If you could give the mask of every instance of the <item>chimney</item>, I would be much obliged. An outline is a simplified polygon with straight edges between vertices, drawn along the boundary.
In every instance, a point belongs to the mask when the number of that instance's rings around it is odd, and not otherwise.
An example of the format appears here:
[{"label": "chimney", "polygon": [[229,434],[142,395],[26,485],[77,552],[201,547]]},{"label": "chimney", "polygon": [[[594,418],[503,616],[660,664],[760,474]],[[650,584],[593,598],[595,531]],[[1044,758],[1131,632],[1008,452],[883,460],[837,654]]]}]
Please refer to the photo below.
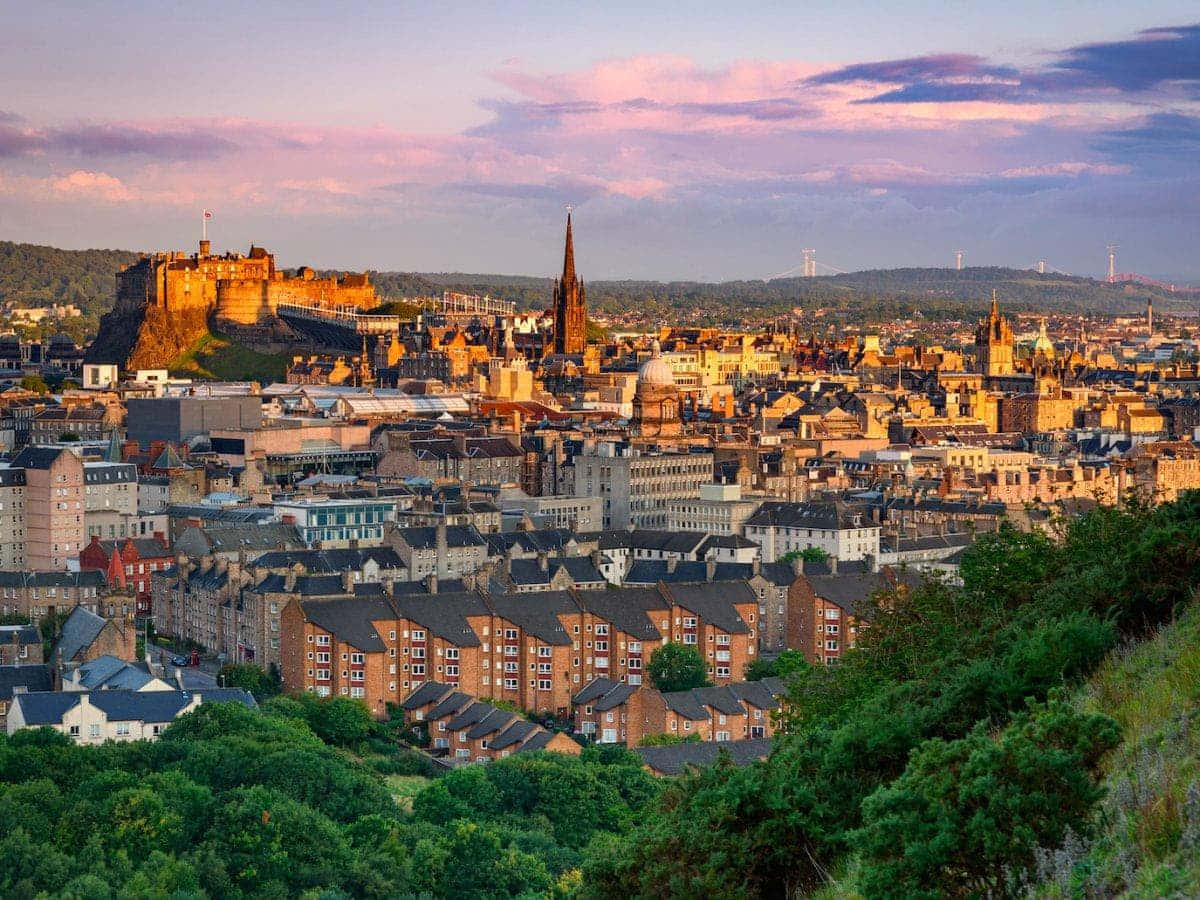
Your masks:
[{"label": "chimney", "polygon": [[717,562],[715,558],[710,557],[705,560],[706,570],[706,582],[712,582],[715,578],[717,567]]},{"label": "chimney", "polygon": [[183,678],[182,669],[177,667],[175,670],[175,680],[179,690],[182,692],[186,690],[184,685]]},{"label": "chimney", "polygon": [[545,552],[538,552],[538,563],[540,571],[544,572],[548,572],[548,554]]},{"label": "chimney", "polygon": [[351,570],[342,571],[342,588],[345,593],[353,593],[354,589],[354,574]]},{"label": "chimney", "polygon": [[761,557],[756,556],[751,562],[751,571],[752,577],[761,574]]},{"label": "chimney", "polygon": [[879,571],[878,563],[876,557],[872,554],[865,554],[864,559],[868,572],[875,572]]},{"label": "chimney", "polygon": [[435,527],[436,539],[436,571],[439,576],[444,576],[448,570],[448,550],[447,527],[443,517]]},{"label": "chimney", "polygon": [[435,573],[430,573],[427,577],[425,581],[427,592],[431,595],[435,595],[438,593],[439,583],[438,575]]},{"label": "chimney", "polygon": [[666,570],[669,575],[675,572],[677,567],[677,558],[673,557],[666,558]]},{"label": "chimney", "polygon": [[836,556],[831,555],[827,557],[827,561],[829,565],[832,574],[838,574],[838,560]]}]

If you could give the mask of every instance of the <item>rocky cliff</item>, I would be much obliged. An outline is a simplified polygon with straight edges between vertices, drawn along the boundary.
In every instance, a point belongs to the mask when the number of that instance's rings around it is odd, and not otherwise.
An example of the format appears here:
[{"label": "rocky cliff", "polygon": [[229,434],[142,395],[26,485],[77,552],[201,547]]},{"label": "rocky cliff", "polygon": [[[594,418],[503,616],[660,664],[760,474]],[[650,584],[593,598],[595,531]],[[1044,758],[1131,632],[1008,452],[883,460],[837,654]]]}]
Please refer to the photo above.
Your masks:
[{"label": "rocky cliff", "polygon": [[139,308],[119,307],[101,317],[99,332],[86,354],[85,361],[91,363],[116,363],[126,370],[166,368],[184,351],[208,332],[208,311],[203,308],[189,308],[170,310],[156,306],[143,306]]}]

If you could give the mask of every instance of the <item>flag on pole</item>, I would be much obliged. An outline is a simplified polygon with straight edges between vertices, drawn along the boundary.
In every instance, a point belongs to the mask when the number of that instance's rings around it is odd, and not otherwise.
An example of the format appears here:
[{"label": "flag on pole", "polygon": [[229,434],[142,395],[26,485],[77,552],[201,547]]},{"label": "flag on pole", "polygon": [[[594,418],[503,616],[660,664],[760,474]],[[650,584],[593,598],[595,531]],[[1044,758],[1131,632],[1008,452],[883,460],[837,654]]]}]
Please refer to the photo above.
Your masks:
[{"label": "flag on pole", "polygon": [[212,212],[206,209],[203,212],[203,218],[207,220],[212,218]]}]

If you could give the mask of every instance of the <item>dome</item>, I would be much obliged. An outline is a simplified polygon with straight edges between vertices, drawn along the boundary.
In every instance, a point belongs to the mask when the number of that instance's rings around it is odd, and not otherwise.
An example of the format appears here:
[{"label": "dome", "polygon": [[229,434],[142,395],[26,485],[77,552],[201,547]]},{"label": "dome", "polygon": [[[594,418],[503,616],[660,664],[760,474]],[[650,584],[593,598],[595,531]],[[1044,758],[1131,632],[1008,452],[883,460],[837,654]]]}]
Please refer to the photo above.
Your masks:
[{"label": "dome", "polygon": [[661,346],[657,339],[652,342],[652,357],[644,363],[639,370],[637,380],[638,385],[675,387],[675,381],[670,365],[661,357]]}]

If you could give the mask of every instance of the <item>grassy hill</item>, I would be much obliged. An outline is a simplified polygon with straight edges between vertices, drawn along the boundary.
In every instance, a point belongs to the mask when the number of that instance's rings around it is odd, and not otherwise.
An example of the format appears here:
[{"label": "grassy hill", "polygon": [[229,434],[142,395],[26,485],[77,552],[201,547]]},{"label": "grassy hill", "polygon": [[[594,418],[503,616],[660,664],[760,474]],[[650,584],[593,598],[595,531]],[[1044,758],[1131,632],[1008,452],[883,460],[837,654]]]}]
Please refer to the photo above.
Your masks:
[{"label": "grassy hill", "polygon": [[171,375],[209,380],[228,381],[257,381],[263,384],[282,381],[291,357],[288,353],[271,354],[258,352],[236,342],[224,335],[210,332],[201,338],[168,365]]},{"label": "grassy hill", "polygon": [[1072,836],[1061,848],[1040,855],[1036,897],[1112,896],[1122,892],[1139,897],[1200,897],[1200,608],[1193,606],[1175,623],[1164,627],[1151,639],[1116,650],[1074,700],[1079,710],[1109,715],[1122,726],[1122,742],[1101,763],[1105,795],[1098,813],[1099,830],[1091,840]]}]

